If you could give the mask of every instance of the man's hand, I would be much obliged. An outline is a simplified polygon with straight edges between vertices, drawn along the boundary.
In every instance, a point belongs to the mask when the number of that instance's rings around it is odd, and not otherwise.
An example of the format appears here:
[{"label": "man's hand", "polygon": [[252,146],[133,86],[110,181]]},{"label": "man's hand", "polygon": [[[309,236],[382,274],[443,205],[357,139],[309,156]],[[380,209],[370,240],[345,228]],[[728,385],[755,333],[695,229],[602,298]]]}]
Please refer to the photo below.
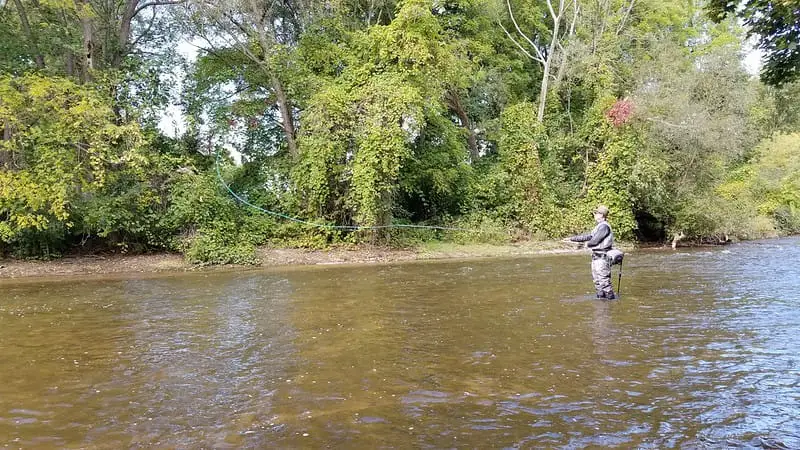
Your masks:
[{"label": "man's hand", "polygon": [[573,241],[569,238],[564,238],[560,240],[562,241],[562,242],[574,244],[575,242]]}]

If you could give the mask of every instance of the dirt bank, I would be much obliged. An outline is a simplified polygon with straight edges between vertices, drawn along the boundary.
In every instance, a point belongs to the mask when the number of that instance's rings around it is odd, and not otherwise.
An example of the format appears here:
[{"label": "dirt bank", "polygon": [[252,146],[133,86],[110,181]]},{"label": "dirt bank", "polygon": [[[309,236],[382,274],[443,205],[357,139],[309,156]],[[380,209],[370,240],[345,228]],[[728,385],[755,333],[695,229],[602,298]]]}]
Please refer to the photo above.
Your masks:
[{"label": "dirt bank", "polygon": [[[371,246],[356,246],[319,250],[280,248],[260,248],[257,252],[261,267],[343,264],[383,263],[420,260],[492,257],[581,252],[576,246],[557,242],[536,242],[505,246],[479,245],[432,244],[414,249],[395,249]],[[117,274],[179,272],[205,270],[231,269],[237,266],[199,267],[186,262],[181,254],[152,254],[148,255],[108,255],[70,256],[50,261],[37,261],[6,259],[0,260],[0,279],[10,279],[36,277],[52,277],[97,274]]]}]

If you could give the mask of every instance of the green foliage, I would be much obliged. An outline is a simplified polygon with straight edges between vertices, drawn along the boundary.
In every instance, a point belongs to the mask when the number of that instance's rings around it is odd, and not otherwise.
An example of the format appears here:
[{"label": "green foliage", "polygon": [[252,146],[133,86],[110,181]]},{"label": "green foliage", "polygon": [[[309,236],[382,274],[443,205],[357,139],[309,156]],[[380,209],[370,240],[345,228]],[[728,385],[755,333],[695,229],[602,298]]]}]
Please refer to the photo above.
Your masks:
[{"label": "green foliage", "polygon": [[800,231],[800,178],[797,174],[800,169],[800,134],[786,134],[767,139],[758,146],[751,161],[730,172],[723,181],[719,183],[713,191],[702,192],[692,197],[677,209],[674,230],[679,230],[691,238],[713,237],[719,240],[727,238],[751,238],[770,237],[779,234],[792,234]]},{"label": "green foliage", "polygon": [[97,194],[77,201],[74,209],[75,223],[74,232],[84,236],[95,236],[105,241],[107,246],[123,251],[134,251],[139,252],[154,249],[175,249],[174,231],[164,219],[167,212],[168,184],[154,185],[149,178],[138,177],[127,171],[113,174],[107,184]]},{"label": "green foliage", "polygon": [[[191,1],[178,11],[159,9],[152,22],[138,13],[127,23],[123,8],[106,8],[95,2],[14,0],[0,9],[0,252],[50,258],[74,249],[130,252],[175,249],[197,264],[254,264],[258,245],[316,248],[366,241],[404,247],[431,241],[504,243],[558,237],[592,226],[590,211],[600,202],[611,208],[611,222],[619,238],[672,233],[713,241],[800,231],[797,135],[799,92],[796,83],[767,88],[741,70],[743,31],[730,19],[713,24],[684,0],[579,1],[574,23],[570,3],[555,48],[549,49],[553,22],[546,3],[527,0],[337,0],[326,2],[234,2],[237,14],[231,17],[228,5]],[[155,129],[178,74],[174,37],[181,31],[207,46],[187,69],[182,98],[188,131],[173,140]],[[786,2],[765,13],[759,0],[733,12],[730,2],[710,2],[718,17],[736,12],[753,21],[782,62],[767,65],[767,80],[786,79],[794,53],[774,20],[785,17]],[[220,158],[222,179],[255,210],[234,199],[218,179],[214,154],[229,148],[242,164]],[[313,222],[318,227],[260,213],[258,208]],[[410,225],[415,227],[352,231],[354,226]],[[545,75],[537,50],[554,56]],[[508,7],[532,42],[517,34]],[[544,98],[542,120],[537,120],[536,98]],[[432,230],[415,226],[453,227],[461,230]]]},{"label": "green foliage", "polygon": [[460,244],[468,244],[485,243],[499,245],[511,243],[514,239],[513,230],[507,223],[485,211],[477,211],[463,216],[450,224],[454,228],[458,228],[458,230],[448,231],[445,235],[443,240],[449,241]]},{"label": "green foliage", "polygon": [[[427,242],[436,241],[440,240],[441,232],[433,229],[415,228],[392,228],[386,231],[388,235],[387,240],[392,247],[401,248],[415,248],[420,246]],[[408,223],[397,223],[400,225],[405,225]]]},{"label": "green foliage", "polygon": [[741,2],[733,2],[725,0],[710,0],[707,5],[708,13],[714,20],[721,21],[729,15],[734,15],[743,21],[747,28],[750,36],[758,36],[758,46],[766,55],[766,62],[763,67],[761,77],[767,84],[778,85],[798,79],[800,72],[800,29],[797,12],[800,7],[800,1],[794,0],[773,1],[767,0],[749,0]]},{"label": "green foliage", "polygon": [[112,110],[107,101],[95,91],[63,79],[30,75],[13,79],[0,77],[0,128],[8,129],[6,139],[0,142],[0,218],[0,240],[11,244],[24,236],[35,237],[38,232],[51,233],[53,229],[70,230],[74,225],[73,211],[75,204],[97,195],[108,184],[110,175],[119,165],[134,169],[143,162],[143,135],[137,124],[119,125],[114,123]]},{"label": "green foliage", "polygon": [[181,231],[183,238],[179,248],[183,250],[188,261],[198,264],[256,264],[255,246],[266,243],[272,236],[271,228],[276,224],[263,216],[251,217],[251,212],[239,206],[222,188],[214,170],[202,174],[187,174],[177,180],[171,192],[171,204],[166,216],[171,228]]},{"label": "green foliage", "polygon": [[425,101],[433,95],[440,95],[439,82],[434,76],[447,56],[438,45],[440,29],[429,9],[422,6],[425,2],[409,1],[404,3],[391,25],[373,27],[369,33],[361,35],[354,41],[352,51],[357,58],[342,76],[325,83],[319,92],[311,98],[302,119],[308,124],[300,138],[301,159],[293,177],[307,201],[309,213],[346,223],[351,221],[360,225],[384,225],[391,222],[392,203],[401,169],[412,154],[412,145],[425,125]]},{"label": "green foliage", "polygon": [[255,253],[255,245],[243,237],[235,227],[231,227],[229,222],[211,223],[208,228],[201,228],[192,239],[184,251],[187,261],[200,265],[229,264],[248,265],[258,263]]},{"label": "green foliage", "polygon": [[404,84],[401,79],[394,76],[383,78],[376,78],[364,88],[362,107],[365,113],[364,120],[357,125],[353,135],[357,149],[352,164],[351,192],[346,203],[355,211],[354,218],[357,223],[366,225],[387,224],[386,216],[390,211],[390,199],[393,194],[402,164],[411,154],[408,144],[418,133],[418,125],[424,121],[423,109],[423,99],[418,92]]},{"label": "green foliage", "polygon": [[[430,110],[426,120],[426,125],[412,149],[413,153],[402,167],[399,181],[402,197],[398,202],[400,208],[407,212],[406,216],[417,221],[434,219],[448,215],[458,215],[468,207],[469,186],[474,176],[473,169],[467,159],[468,154],[464,147],[465,138],[463,129],[454,124],[449,118]],[[396,208],[394,214],[399,215]]]},{"label": "green foliage", "polygon": [[541,156],[547,143],[543,126],[537,122],[533,112],[536,108],[530,103],[521,103],[507,108],[501,116],[502,126],[498,144],[500,160],[508,177],[509,187],[510,219],[515,220],[530,231],[534,232],[545,224],[538,222],[540,208],[549,201],[548,194],[545,190],[545,181],[542,173]]},{"label": "green foliage", "polygon": [[610,135],[604,145],[596,162],[589,167],[587,201],[586,205],[583,209],[588,212],[598,204],[604,204],[614,213],[609,219],[614,225],[615,234],[622,239],[629,239],[633,237],[633,231],[638,227],[633,215],[633,197],[631,193],[631,180],[637,156],[637,151],[640,146],[637,135],[631,129],[617,130],[612,130],[609,124],[605,126]]},{"label": "green foliage", "polygon": [[318,250],[326,248],[333,244],[341,243],[346,241],[341,230],[328,227],[332,224],[319,221],[314,223],[320,226],[314,226],[293,222],[287,222],[282,224],[273,230],[272,235],[268,242],[270,246],[297,248],[302,248]]},{"label": "green foliage", "polygon": [[[800,133],[778,135],[761,143],[757,148],[754,160],[731,174],[716,190],[717,195],[723,199],[723,203],[736,206],[739,215],[751,220],[761,218],[771,221],[771,227],[786,233],[800,233]],[[730,234],[754,234],[734,228]]]},{"label": "green foliage", "polygon": [[773,237],[779,234],[774,221],[768,217],[756,214],[756,206],[751,199],[741,198],[735,202],[724,201],[712,192],[707,192],[690,199],[684,204],[678,205],[675,223],[686,237],[699,241],[726,242],[730,239],[738,238],[749,239]]}]

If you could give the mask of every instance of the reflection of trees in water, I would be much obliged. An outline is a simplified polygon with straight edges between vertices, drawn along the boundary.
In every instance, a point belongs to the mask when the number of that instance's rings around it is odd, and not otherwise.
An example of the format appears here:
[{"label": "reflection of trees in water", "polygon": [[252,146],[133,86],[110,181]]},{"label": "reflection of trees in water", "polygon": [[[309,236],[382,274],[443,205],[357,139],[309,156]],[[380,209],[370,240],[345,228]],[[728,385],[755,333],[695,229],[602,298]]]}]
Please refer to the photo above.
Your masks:
[{"label": "reflection of trees in water", "polygon": [[[397,276],[402,269],[371,267],[367,268],[346,268],[292,273],[293,279],[298,287],[291,320],[297,332],[294,344],[298,350],[297,358],[299,365],[293,376],[281,386],[277,395],[280,400],[278,419],[295,431],[309,434],[311,442],[324,442],[324,437],[340,439],[357,431],[357,424],[379,425],[389,422],[386,412],[394,410],[398,400],[399,380],[396,375],[403,365],[402,356],[407,330],[397,324],[391,312],[403,298],[402,276]],[[372,442],[364,435],[358,440],[363,444],[386,445],[377,434]]]},{"label": "reflection of trees in water", "polygon": [[38,423],[0,422],[0,435],[33,438],[46,432],[68,444],[116,447],[153,444],[187,447],[199,445],[260,448],[357,444],[369,448],[415,444],[420,447],[454,447],[465,437],[475,447],[521,446],[564,447],[602,446],[610,434],[626,441],[618,445],[633,447],[642,442],[661,447],[678,447],[701,435],[714,438],[724,432],[786,430],[797,405],[788,401],[794,381],[786,370],[795,353],[790,297],[778,303],[772,298],[793,282],[782,278],[791,268],[784,258],[777,269],[748,272],[772,276],[772,289],[753,293],[737,275],[721,273],[732,262],[720,252],[638,254],[635,265],[626,268],[626,296],[615,302],[560,300],[585,291],[585,258],[576,258],[556,267],[546,260],[345,268],[290,272],[280,277],[262,273],[194,275],[159,279],[12,288],[0,308],[0,416],[30,419]]},{"label": "reflection of trees in water", "polygon": [[[451,445],[446,434],[472,430],[510,428],[507,435],[522,438],[531,431],[520,419],[538,409],[546,411],[552,421],[563,404],[582,400],[577,392],[585,385],[581,366],[592,345],[592,336],[580,335],[577,349],[572,331],[585,330],[585,310],[567,307],[551,298],[562,288],[549,271],[532,264],[502,265],[502,271],[473,269],[471,264],[448,264],[336,269],[322,272],[297,290],[293,321],[299,335],[295,341],[302,363],[292,381],[281,388],[281,418],[291,424],[290,428],[320,439],[312,442],[338,442],[348,436],[367,446],[391,444],[393,439],[420,436],[419,445]],[[490,440],[473,441],[492,446],[498,443]],[[566,398],[557,394],[564,389],[571,394]],[[369,437],[360,433],[370,429]]]},{"label": "reflection of trees in water", "polygon": [[612,329],[611,316],[611,303],[604,301],[598,300],[592,302],[592,311],[591,330],[592,340],[594,344],[596,354],[602,357],[608,356],[608,347],[612,342],[614,333]]}]

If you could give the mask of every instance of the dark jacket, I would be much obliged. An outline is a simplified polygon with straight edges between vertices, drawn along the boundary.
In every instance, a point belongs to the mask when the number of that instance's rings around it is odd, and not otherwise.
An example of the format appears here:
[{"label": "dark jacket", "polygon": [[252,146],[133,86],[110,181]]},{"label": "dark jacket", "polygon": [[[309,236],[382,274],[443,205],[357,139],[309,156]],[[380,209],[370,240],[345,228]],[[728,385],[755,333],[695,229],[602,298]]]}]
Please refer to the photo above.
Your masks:
[{"label": "dark jacket", "polygon": [[604,220],[598,223],[592,231],[588,234],[579,235],[568,238],[572,241],[577,242],[587,242],[587,247],[591,249],[594,253],[605,253],[612,248],[614,241],[613,232],[608,222]]}]

